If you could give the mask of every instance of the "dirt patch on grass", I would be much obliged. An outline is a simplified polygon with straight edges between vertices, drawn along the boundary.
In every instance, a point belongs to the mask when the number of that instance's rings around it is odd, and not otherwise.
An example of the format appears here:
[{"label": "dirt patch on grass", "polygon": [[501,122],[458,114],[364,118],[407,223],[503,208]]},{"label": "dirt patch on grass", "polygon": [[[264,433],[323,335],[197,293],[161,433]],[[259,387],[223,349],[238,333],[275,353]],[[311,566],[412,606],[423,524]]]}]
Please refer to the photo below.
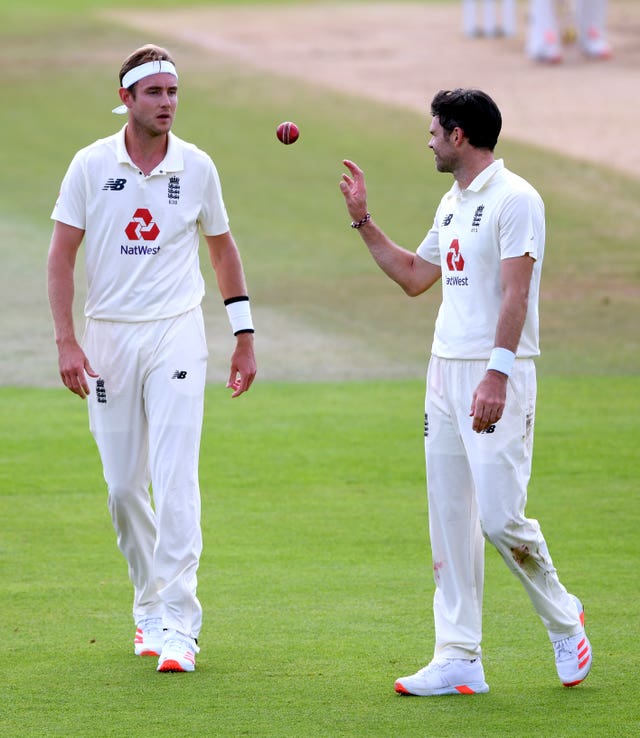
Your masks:
[{"label": "dirt patch on grass", "polygon": [[498,102],[504,117],[503,136],[594,163],[604,164],[637,178],[640,167],[640,147],[635,144],[636,123],[640,109],[640,98],[637,94],[640,63],[640,3],[634,0],[623,0],[610,4],[608,27],[615,58],[605,62],[586,61],[575,47],[567,47],[564,63],[553,67],[532,63],[524,53],[527,2],[518,4],[518,33],[514,38],[468,39],[461,32],[461,6],[403,3],[364,4],[306,4],[302,6],[199,8],[149,12],[123,11],[108,14],[119,22],[191,44],[211,54],[223,56],[249,66],[308,81],[316,85],[427,113],[429,100],[438,89],[474,85],[487,90]]}]

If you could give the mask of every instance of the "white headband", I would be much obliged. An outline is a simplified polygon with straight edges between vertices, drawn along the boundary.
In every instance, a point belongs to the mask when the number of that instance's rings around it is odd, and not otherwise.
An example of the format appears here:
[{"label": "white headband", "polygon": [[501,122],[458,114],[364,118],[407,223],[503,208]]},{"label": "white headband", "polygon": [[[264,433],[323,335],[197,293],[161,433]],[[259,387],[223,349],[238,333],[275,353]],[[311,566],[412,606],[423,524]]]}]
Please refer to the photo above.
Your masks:
[{"label": "white headband", "polygon": [[[172,62],[165,60],[157,60],[144,63],[128,71],[124,76],[122,80],[122,87],[127,89],[142,79],[157,73],[168,73],[174,75],[177,80],[178,76],[175,66]],[[113,109],[112,113],[119,114],[125,114],[129,111],[126,105],[121,105]]]}]

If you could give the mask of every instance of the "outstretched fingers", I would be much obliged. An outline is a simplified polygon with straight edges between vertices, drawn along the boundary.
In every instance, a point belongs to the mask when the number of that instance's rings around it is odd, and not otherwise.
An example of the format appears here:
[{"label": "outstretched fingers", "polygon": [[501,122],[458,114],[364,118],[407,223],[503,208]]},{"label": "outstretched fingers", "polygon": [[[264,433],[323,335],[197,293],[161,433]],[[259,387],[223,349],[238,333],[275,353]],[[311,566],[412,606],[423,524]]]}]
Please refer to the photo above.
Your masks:
[{"label": "outstretched fingers", "polygon": [[345,199],[346,204],[351,216],[359,220],[366,211],[366,201],[367,197],[363,171],[352,161],[344,158],[343,163],[349,171],[349,173],[343,173],[340,185],[340,189]]}]

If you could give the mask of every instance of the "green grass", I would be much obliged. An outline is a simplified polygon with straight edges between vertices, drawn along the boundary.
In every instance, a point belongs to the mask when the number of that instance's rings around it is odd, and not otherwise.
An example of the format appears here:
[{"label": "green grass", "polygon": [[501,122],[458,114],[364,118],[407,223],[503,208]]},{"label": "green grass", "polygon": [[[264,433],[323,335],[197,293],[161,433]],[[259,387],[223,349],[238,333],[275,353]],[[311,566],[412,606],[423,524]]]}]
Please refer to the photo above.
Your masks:
[{"label": "green grass", "polygon": [[4,644],[2,733],[8,736],[174,736],[434,736],[633,736],[640,727],[634,685],[638,650],[632,638],[637,622],[636,536],[640,510],[635,483],[637,422],[632,409],[640,398],[638,379],[555,379],[541,381],[534,470],[528,514],[540,520],[562,580],[584,599],[595,656],[593,672],[583,686],[571,691],[559,686],[547,637],[521,588],[492,549],[488,549],[485,613],[485,667],[492,692],[482,698],[425,700],[402,698],[393,693],[393,678],[422,666],[433,649],[431,611],[432,579],[427,540],[422,445],[422,385],[421,381],[258,385],[241,401],[231,401],[221,388],[208,391],[201,474],[205,544],[198,589],[206,613],[196,674],[158,675],[153,662],[132,656],[131,592],[109,519],[97,453],[86,427],[85,406],[64,390],[0,389],[3,412],[0,513],[3,523],[1,566]]}]

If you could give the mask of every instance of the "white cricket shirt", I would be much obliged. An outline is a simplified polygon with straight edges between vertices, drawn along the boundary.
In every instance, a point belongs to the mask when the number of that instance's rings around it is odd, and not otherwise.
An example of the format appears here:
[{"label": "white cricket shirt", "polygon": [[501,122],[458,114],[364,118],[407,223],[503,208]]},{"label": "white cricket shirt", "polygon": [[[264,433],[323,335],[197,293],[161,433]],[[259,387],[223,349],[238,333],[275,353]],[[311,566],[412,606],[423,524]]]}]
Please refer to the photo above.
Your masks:
[{"label": "white cricket shirt", "polygon": [[170,133],[166,157],[150,175],[145,176],[131,160],[125,146],[124,126],[118,133],[89,145],[75,155],[63,180],[60,193],[52,214],[52,219],[85,230],[85,255],[87,282],[86,316],[101,320],[136,322],[169,318],[183,313],[199,305],[204,295],[204,283],[199,264],[199,230],[206,235],[221,235],[229,230],[228,219],[222,196],[218,173],[211,158],[195,146]]},{"label": "white cricket shirt", "polygon": [[417,250],[418,256],[442,267],[442,301],[436,321],[432,353],[442,358],[461,359],[488,359],[495,344],[495,335],[501,302],[500,260],[528,254],[535,259],[529,294],[528,309],[517,353],[521,359],[539,355],[539,318],[538,311],[539,289],[545,238],[544,204],[537,191],[525,180],[506,169],[502,160],[496,160],[478,175],[466,190],[460,190],[457,181],[439,203],[433,226]]}]

